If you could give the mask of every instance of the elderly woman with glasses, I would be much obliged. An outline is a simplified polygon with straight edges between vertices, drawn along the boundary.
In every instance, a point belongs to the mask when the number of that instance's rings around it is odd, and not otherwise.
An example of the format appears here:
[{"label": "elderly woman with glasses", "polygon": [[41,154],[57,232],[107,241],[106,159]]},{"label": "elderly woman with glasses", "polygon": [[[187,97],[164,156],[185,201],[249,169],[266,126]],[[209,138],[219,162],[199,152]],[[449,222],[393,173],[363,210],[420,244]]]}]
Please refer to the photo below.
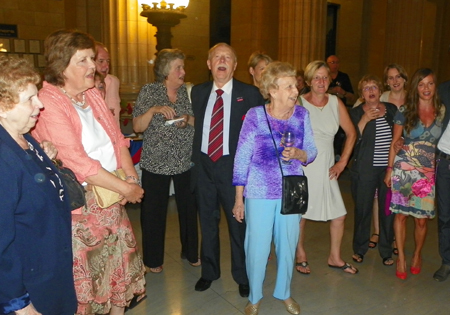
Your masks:
[{"label": "elderly woman with glasses", "polygon": [[384,178],[388,161],[389,150],[392,139],[393,118],[397,110],[395,105],[380,101],[382,90],[382,83],[376,76],[366,75],[360,81],[358,86],[359,92],[364,103],[350,111],[350,116],[357,131],[358,137],[355,147],[351,172],[352,183],[351,188],[355,206],[354,232],[353,239],[353,261],[361,263],[369,247],[370,235],[370,227],[373,204],[373,196],[378,188],[379,224],[380,228],[379,237],[379,251],[384,265],[389,266],[394,265],[391,257],[393,234],[393,216],[387,215],[384,211],[387,187],[384,183]]},{"label": "elderly woman with glasses", "polygon": [[[380,96],[380,102],[387,102],[393,104],[398,108],[405,103],[407,91],[406,90],[406,84],[408,80],[408,76],[405,70],[400,64],[392,63],[385,67],[384,72],[384,83],[387,88]],[[379,241],[379,235],[380,231],[379,226],[379,219],[378,209],[377,194],[376,192],[373,207],[373,233],[368,244],[369,248],[375,248]],[[357,107],[365,101],[361,96],[355,103],[353,107]],[[398,251],[394,237],[393,246],[393,254],[398,255]],[[400,141],[396,146],[397,150],[401,146]]]}]

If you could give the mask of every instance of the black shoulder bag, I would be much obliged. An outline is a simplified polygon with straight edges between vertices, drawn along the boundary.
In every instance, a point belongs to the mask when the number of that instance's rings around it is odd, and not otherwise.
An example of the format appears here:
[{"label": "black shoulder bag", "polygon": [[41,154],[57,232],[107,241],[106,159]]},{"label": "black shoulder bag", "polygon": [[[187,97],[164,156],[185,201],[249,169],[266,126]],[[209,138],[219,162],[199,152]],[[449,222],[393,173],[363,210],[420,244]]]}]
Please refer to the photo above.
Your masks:
[{"label": "black shoulder bag", "polygon": [[305,214],[307,210],[308,206],[308,188],[307,177],[303,175],[284,175],[276,143],[275,142],[270,124],[268,119],[266,110],[263,104],[264,111],[271,135],[273,142],[282,176],[282,197],[281,214],[285,215],[292,214]]},{"label": "black shoulder bag", "polygon": [[61,161],[56,159],[51,160],[55,166],[58,170],[65,190],[65,194],[68,199],[70,204],[71,210],[74,210],[83,206],[86,204],[85,193],[84,187],[79,183],[75,175],[71,169],[64,167]]}]

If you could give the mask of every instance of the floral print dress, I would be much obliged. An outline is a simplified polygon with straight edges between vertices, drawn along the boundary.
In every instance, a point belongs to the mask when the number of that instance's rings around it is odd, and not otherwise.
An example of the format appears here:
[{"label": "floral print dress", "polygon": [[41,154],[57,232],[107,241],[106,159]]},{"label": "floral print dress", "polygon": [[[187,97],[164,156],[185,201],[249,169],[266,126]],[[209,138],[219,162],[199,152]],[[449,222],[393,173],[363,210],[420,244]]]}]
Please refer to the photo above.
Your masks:
[{"label": "floral print dress", "polygon": [[[394,213],[400,213],[406,215],[410,215],[417,218],[434,218],[435,214],[435,152],[437,143],[443,131],[442,121],[445,109],[442,107],[441,112],[430,126],[426,127],[420,122],[407,134],[405,130],[403,135],[405,140],[403,147],[397,154],[394,160],[393,170],[391,180],[392,186],[392,197],[390,205],[390,210]],[[404,111],[406,107],[402,106],[394,117],[394,123],[400,125],[404,125],[405,121]]]}]

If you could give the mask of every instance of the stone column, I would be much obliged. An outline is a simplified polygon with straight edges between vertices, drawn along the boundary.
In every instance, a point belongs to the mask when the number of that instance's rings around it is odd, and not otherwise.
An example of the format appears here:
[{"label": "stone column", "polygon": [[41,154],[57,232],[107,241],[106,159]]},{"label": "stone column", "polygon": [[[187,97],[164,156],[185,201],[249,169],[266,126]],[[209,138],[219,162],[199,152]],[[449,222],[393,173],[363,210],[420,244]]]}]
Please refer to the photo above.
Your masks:
[{"label": "stone column", "polygon": [[394,1],[388,1],[387,10],[387,18],[385,50],[385,64],[395,62],[401,64],[406,70],[410,78],[419,67],[429,67],[436,70],[438,68],[435,48],[437,40],[436,35],[438,30],[436,26],[438,19],[438,6],[436,1],[418,0],[398,0]]},{"label": "stone column", "polygon": [[304,68],[311,61],[324,58],[326,42],[326,30],[327,0],[279,0],[279,45],[278,58],[283,61],[290,62],[297,69]]},{"label": "stone column", "polygon": [[110,52],[111,61],[110,72],[118,77],[121,83],[120,89],[121,105],[123,110],[121,116],[121,129],[126,133],[132,133],[131,120],[131,110],[137,97],[141,87],[146,83],[154,81],[152,69],[149,62],[155,58],[155,41],[154,36],[156,29],[148,23],[145,18],[140,16],[141,9],[136,0],[103,0],[103,11],[109,19],[103,19],[103,35],[104,41]]},{"label": "stone column", "polygon": [[121,95],[127,96],[129,94],[137,96],[141,86],[149,82],[153,82],[153,74],[149,65],[149,61],[154,59],[155,49],[155,42],[154,35],[157,29],[147,23],[145,18],[140,16],[141,9],[136,0],[111,0],[103,2],[103,11],[108,13],[110,18],[104,21],[104,31],[105,44],[110,48],[111,62],[111,73],[117,76],[121,82]]}]

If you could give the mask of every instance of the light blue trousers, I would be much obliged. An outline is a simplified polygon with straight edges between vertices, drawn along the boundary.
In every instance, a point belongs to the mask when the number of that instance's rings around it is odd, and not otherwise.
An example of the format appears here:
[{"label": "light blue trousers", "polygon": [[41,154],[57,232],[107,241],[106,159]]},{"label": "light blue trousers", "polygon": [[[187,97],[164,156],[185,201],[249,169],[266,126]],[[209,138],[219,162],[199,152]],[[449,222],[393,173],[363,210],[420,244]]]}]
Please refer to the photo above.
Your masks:
[{"label": "light blue trousers", "polygon": [[274,242],[277,259],[277,275],[275,287],[273,295],[276,299],[284,300],[290,297],[290,288],[294,265],[295,254],[299,236],[299,223],[302,215],[280,215],[281,199],[245,199],[245,218],[247,226],[244,246],[246,255],[246,268],[249,281],[250,291],[249,299],[250,303],[255,304],[263,297],[263,285],[271,246],[272,236]]}]

